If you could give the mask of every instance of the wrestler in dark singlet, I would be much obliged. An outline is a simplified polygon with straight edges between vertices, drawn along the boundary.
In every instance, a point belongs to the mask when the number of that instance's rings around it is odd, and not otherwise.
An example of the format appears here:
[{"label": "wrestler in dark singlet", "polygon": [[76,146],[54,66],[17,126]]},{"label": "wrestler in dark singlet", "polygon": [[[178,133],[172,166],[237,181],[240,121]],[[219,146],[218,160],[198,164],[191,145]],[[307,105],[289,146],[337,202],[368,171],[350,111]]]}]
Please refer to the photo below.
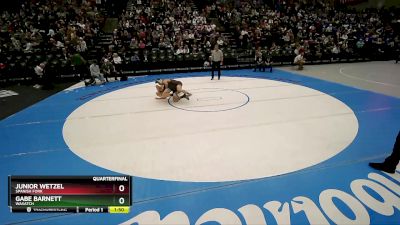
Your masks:
[{"label": "wrestler in dark singlet", "polygon": [[175,80],[170,80],[168,83],[168,89],[169,89],[173,92],[175,93],[177,90],[177,86],[180,85],[182,86],[182,82]]}]

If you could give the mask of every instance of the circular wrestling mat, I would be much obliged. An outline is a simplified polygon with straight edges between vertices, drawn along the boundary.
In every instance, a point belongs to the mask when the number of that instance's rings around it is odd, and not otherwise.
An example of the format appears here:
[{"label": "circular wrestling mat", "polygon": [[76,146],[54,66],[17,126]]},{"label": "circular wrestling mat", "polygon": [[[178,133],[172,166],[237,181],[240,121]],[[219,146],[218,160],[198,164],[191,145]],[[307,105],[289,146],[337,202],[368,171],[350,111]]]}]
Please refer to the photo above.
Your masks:
[{"label": "circular wrestling mat", "polygon": [[135,176],[165,180],[202,182],[207,181],[232,181],[273,176],[300,170],[315,165],[336,155],[348,146],[356,136],[358,128],[357,118],[348,106],[331,96],[310,88],[285,82],[263,79],[235,77],[224,77],[218,81],[210,81],[208,77],[181,78],[183,88],[194,94],[188,102],[185,98],[176,103],[155,99],[155,88],[153,82],[127,87],[95,98],[84,104],[71,113],[64,124],[63,135],[66,143],[73,152],[82,158],[96,165],[114,171]]}]

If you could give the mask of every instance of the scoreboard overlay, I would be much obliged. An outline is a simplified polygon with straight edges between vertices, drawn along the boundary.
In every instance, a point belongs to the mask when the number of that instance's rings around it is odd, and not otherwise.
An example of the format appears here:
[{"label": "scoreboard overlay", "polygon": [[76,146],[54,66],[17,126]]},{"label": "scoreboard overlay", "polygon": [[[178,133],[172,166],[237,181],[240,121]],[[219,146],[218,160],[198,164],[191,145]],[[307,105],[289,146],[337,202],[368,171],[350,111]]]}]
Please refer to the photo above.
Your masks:
[{"label": "scoreboard overlay", "polygon": [[89,213],[127,213],[132,203],[131,188],[131,180],[130,176],[9,176],[9,195],[8,204],[11,212],[48,212]]}]

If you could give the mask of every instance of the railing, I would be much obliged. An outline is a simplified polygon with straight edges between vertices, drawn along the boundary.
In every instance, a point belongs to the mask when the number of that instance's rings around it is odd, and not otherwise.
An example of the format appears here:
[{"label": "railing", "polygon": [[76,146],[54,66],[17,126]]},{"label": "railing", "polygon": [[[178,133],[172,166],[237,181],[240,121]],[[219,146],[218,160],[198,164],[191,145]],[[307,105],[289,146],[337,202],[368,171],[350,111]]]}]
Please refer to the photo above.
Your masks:
[{"label": "railing", "polygon": [[[201,57],[185,56],[173,56],[172,58],[154,57],[144,62],[135,63],[125,60],[125,62],[121,67],[122,73],[128,76],[135,76],[148,74],[171,73],[178,72],[201,71],[206,71],[211,69],[211,67],[203,66],[204,62],[208,57],[204,53]],[[317,64],[353,62],[358,62],[374,60],[386,60],[395,59],[394,54],[388,54],[364,56],[360,54],[342,54],[338,55],[328,54],[321,54],[317,56],[313,55],[306,56],[307,59],[306,64]],[[25,63],[17,64],[12,65],[8,65],[4,68],[0,67],[0,83],[6,83],[28,81],[36,78],[33,68],[34,63],[29,66]],[[247,54],[239,53],[226,53],[222,69],[235,69],[250,68],[255,66],[254,61],[254,56],[250,55],[251,51]],[[64,61],[49,66],[48,71],[50,79],[54,81],[62,81],[75,77],[79,77],[74,67]],[[272,66],[292,65],[295,56],[291,54],[275,55],[271,57]]]}]

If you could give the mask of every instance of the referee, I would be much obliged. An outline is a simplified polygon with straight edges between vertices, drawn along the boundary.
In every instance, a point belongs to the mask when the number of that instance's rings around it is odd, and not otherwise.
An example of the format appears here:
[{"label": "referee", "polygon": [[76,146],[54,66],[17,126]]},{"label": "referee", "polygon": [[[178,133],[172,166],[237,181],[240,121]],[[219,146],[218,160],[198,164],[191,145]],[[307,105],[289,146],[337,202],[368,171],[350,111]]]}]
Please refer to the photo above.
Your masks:
[{"label": "referee", "polygon": [[211,51],[211,61],[212,67],[211,80],[215,79],[214,78],[214,71],[217,70],[218,70],[218,80],[220,80],[221,73],[221,69],[220,66],[222,65],[223,61],[223,52],[218,48],[218,44],[217,43],[214,47],[214,50]]}]

